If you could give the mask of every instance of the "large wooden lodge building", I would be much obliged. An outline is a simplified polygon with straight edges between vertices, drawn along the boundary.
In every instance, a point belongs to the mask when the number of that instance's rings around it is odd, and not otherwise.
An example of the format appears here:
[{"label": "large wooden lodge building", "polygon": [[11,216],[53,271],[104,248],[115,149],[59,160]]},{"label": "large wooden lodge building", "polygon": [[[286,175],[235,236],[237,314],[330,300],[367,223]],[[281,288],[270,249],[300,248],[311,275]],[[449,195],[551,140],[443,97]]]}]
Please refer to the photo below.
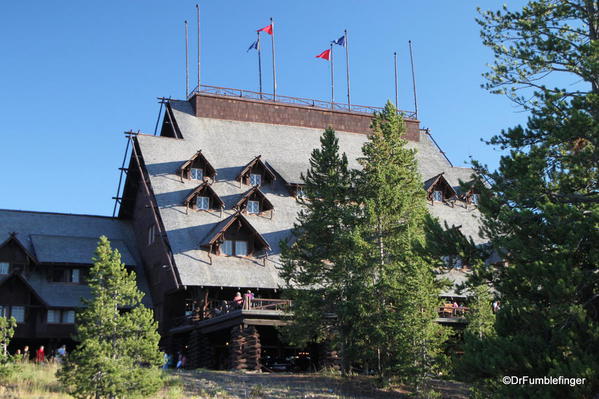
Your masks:
[{"label": "large wooden lodge building", "polygon": [[[105,234],[120,252],[127,267],[135,271],[147,305],[154,308],[166,351],[187,351],[190,366],[250,368],[260,368],[260,357],[276,357],[289,350],[278,339],[275,327],[284,323],[287,305],[280,297],[283,282],[279,276],[280,241],[289,237],[300,205],[297,198],[302,192],[301,174],[308,169],[310,155],[325,128],[330,125],[337,131],[342,152],[347,153],[351,167],[358,167],[357,159],[369,132],[373,108],[365,107],[344,108],[339,105],[285,97],[269,98],[255,93],[204,86],[186,101],[164,100],[165,110],[160,135],[129,134],[131,152],[117,217],[108,217],[6,210],[0,210],[0,315],[13,316],[19,321],[13,347],[45,345],[52,347],[65,343],[71,346],[75,311],[82,306],[80,299],[89,295],[86,278],[98,237]],[[419,168],[427,194],[430,213],[451,225],[458,226],[479,244],[477,193],[461,193],[458,181],[469,181],[473,170],[452,165],[427,131],[421,129],[414,115],[406,114],[407,137],[410,146],[416,149]],[[228,303],[236,293],[254,292],[255,299],[237,310]],[[457,269],[448,274],[454,281],[463,281],[466,271]]]}]

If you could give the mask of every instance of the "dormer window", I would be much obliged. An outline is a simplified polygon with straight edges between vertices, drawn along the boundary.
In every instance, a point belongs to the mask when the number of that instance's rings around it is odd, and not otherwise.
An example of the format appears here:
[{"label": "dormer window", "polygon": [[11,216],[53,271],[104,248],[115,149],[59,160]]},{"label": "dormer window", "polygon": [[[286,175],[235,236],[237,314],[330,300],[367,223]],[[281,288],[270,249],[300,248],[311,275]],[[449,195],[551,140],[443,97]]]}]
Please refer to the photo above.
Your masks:
[{"label": "dormer window", "polygon": [[424,183],[424,187],[427,193],[427,200],[431,201],[431,203],[440,202],[444,202],[453,200],[457,199],[457,194],[455,190],[448,182],[443,175],[443,172],[429,179]]},{"label": "dormer window", "polygon": [[180,166],[178,172],[180,174],[181,180],[186,179],[203,181],[206,177],[207,178],[214,180],[216,175],[216,170],[208,161],[202,153],[202,151],[198,151],[198,152]]},{"label": "dormer window", "polygon": [[204,182],[191,192],[184,200],[184,205],[188,208],[205,211],[223,209],[224,207],[224,203],[208,183],[209,182]]},{"label": "dormer window", "polygon": [[196,199],[196,209],[199,210],[209,210],[210,208],[210,198],[206,196],[197,196]]},{"label": "dormer window", "polygon": [[477,193],[473,193],[470,198],[471,203],[478,206],[480,198],[480,194]]},{"label": "dormer window", "polygon": [[257,174],[251,173],[250,176],[250,185],[253,186],[260,186],[262,182],[262,176],[261,174]]},{"label": "dormer window", "polygon": [[190,169],[191,175],[191,179],[196,180],[203,180],[204,176],[204,172],[203,169],[199,168],[192,168]]},{"label": "dormer window", "polygon": [[218,255],[229,256],[238,256],[242,257],[249,256],[255,256],[271,249],[266,241],[256,230],[242,214],[238,213],[219,223],[217,223],[200,246],[207,248],[210,253]]},{"label": "dormer window", "polygon": [[248,213],[252,214],[256,214],[260,213],[260,202],[258,201],[250,201],[252,200],[248,201],[247,209]]},{"label": "dormer window", "polygon": [[244,167],[236,179],[243,184],[254,186],[259,186],[270,183],[276,179],[274,172],[261,160],[261,156],[257,156]]},{"label": "dormer window", "polygon": [[5,262],[0,262],[0,275],[4,275],[9,274],[9,271],[10,267],[9,263]]},{"label": "dormer window", "polygon": [[274,207],[268,199],[257,186],[255,186],[247,192],[243,196],[234,207],[240,211],[249,214],[260,214],[270,210],[272,211]]}]

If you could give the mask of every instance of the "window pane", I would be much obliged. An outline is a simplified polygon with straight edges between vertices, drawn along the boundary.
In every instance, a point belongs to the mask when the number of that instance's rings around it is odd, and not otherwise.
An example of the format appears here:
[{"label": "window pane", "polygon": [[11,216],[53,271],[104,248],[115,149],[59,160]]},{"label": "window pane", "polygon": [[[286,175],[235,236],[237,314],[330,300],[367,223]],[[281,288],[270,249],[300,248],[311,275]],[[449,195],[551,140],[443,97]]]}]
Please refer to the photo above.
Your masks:
[{"label": "window pane", "polygon": [[476,205],[479,203],[479,196],[480,198],[479,194],[472,194],[471,199],[472,203]]},{"label": "window pane", "polygon": [[78,269],[72,269],[71,272],[71,282],[75,283],[79,283],[80,281],[80,270]]},{"label": "window pane", "polygon": [[148,230],[148,245],[150,245],[154,243],[155,237],[155,226],[154,224],[150,226]]},{"label": "window pane", "polygon": [[248,208],[248,213],[258,213],[260,212],[260,208],[259,201],[248,201],[248,205],[247,210]]},{"label": "window pane", "polygon": [[255,186],[257,185],[261,185],[261,180],[262,176],[259,174],[250,174],[250,185]]},{"label": "window pane", "polygon": [[6,306],[0,306],[0,317],[7,317],[8,315],[7,309],[8,310]]},{"label": "window pane", "polygon": [[4,274],[8,274],[9,272],[9,263],[5,262],[0,262],[0,275]]},{"label": "window pane", "polygon": [[245,241],[236,241],[235,244],[235,254],[238,256],[246,256],[247,254],[247,242]]},{"label": "window pane", "polygon": [[73,324],[75,320],[75,312],[72,310],[66,310],[68,311],[63,311],[62,316],[62,323],[71,324]]},{"label": "window pane", "polygon": [[202,180],[203,178],[203,169],[197,168],[192,168],[191,171],[191,178],[197,180]]},{"label": "window pane", "polygon": [[11,316],[15,318],[17,322],[21,322],[20,323],[24,322],[25,316],[25,308],[22,306],[13,306],[11,310]]},{"label": "window pane", "polygon": [[60,311],[56,310],[48,310],[47,313],[47,323],[60,323]]},{"label": "window pane", "polygon": [[206,197],[198,196],[196,200],[196,203],[197,209],[202,210],[208,210],[209,208],[209,197]]},{"label": "window pane", "polygon": [[222,245],[221,248],[222,248],[222,252],[226,255],[233,255],[233,242],[230,240],[225,240]]},{"label": "window pane", "polygon": [[443,200],[443,195],[442,191],[435,190],[433,193],[433,197],[434,201],[437,201],[442,202]]}]

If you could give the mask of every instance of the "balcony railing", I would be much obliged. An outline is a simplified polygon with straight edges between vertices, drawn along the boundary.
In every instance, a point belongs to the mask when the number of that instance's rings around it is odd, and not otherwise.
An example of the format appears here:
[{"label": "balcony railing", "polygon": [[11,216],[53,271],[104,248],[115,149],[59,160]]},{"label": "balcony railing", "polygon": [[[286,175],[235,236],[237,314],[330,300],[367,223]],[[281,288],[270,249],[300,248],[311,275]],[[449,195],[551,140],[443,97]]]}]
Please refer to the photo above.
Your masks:
[{"label": "balcony railing", "polygon": [[455,307],[451,304],[447,304],[440,307],[438,311],[439,318],[445,318],[456,319],[465,318],[465,314],[469,311],[468,307],[461,306]]},{"label": "balcony railing", "polygon": [[[248,90],[228,88],[205,85],[201,85],[199,90],[197,86],[188,94],[188,99],[197,94],[207,94],[248,99],[269,102],[273,102],[296,105],[306,107],[330,110],[372,115],[375,112],[380,112],[384,108],[378,107],[368,106],[326,101],[321,100],[279,95],[273,95],[272,93],[256,92]],[[405,119],[416,119],[416,113],[413,111],[408,111],[398,110],[398,113],[402,115]]]},{"label": "balcony railing", "polygon": [[208,307],[204,310],[192,311],[185,315],[174,319],[173,327],[184,325],[195,324],[201,321],[219,317],[234,312],[241,312],[242,310],[269,311],[281,311],[286,312],[290,310],[292,304],[292,300],[280,299],[257,298],[251,299],[245,295],[242,303],[238,303],[234,301],[218,300],[213,299],[208,301]]}]

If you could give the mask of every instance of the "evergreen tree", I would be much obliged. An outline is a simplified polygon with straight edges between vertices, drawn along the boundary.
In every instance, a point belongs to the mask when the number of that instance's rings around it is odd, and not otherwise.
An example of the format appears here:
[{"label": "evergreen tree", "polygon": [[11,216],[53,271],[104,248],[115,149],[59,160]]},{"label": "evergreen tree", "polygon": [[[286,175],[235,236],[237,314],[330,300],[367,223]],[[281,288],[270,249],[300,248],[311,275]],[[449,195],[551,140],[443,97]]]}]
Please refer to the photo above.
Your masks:
[{"label": "evergreen tree", "polygon": [[117,250],[112,251],[107,237],[101,236],[99,242],[88,280],[92,295],[92,299],[84,299],[86,308],[77,314],[76,326],[78,345],[75,351],[68,356],[64,365],[58,372],[59,380],[63,383],[70,394],[77,398],[109,399],[146,396],[154,393],[163,385],[159,367],[162,357],[158,349],[159,336],[152,312],[141,304],[142,294],[137,287],[135,273],[127,271]]},{"label": "evergreen tree", "polygon": [[12,362],[12,358],[8,352],[8,346],[14,334],[14,331],[17,325],[16,319],[13,317],[8,318],[6,317],[0,317],[0,381],[10,375],[14,370],[14,365]]},{"label": "evergreen tree", "polygon": [[372,133],[363,148],[364,157],[359,160],[362,166],[357,180],[356,201],[361,204],[361,219],[359,223],[364,262],[373,281],[373,287],[362,294],[368,296],[370,313],[368,318],[361,321],[377,362],[380,376],[386,381],[391,375],[399,375],[420,390],[427,374],[435,371],[442,356],[442,343],[447,339],[447,331],[435,322],[439,304],[439,291],[430,262],[418,251],[418,247],[424,244],[424,218],[427,213],[424,192],[415,157],[415,150],[408,149],[404,138],[405,124],[389,101],[383,111],[375,115],[372,125]]},{"label": "evergreen tree", "polygon": [[[477,174],[490,182],[490,187],[478,182],[481,193],[482,232],[505,257],[508,265],[491,269],[479,268],[476,274],[493,282],[502,299],[502,309],[497,313],[496,334],[483,338],[477,361],[469,363],[469,373],[486,383],[486,396],[522,398],[552,398],[557,397],[590,398],[599,393],[599,232],[599,40],[599,8],[597,0],[533,0],[519,10],[486,11],[480,19],[484,43],[494,51],[495,63],[488,75],[487,89],[506,94],[531,113],[526,125],[507,129],[488,142],[509,151],[500,161],[499,169],[494,172],[475,162]],[[500,379],[506,375],[538,377],[557,376],[587,378],[583,385],[503,385]],[[564,80],[569,84],[565,88],[553,87]]]},{"label": "evergreen tree", "polygon": [[345,372],[356,358],[358,340],[354,337],[352,325],[356,317],[362,317],[355,305],[355,294],[363,280],[357,270],[359,262],[354,262],[354,236],[355,226],[354,205],[350,202],[351,178],[346,155],[340,155],[338,140],[333,129],[327,128],[320,140],[321,147],[313,150],[310,160],[310,167],[303,179],[305,196],[299,199],[303,206],[294,225],[292,241],[282,243],[283,277],[287,284],[287,296],[294,300],[293,305],[294,316],[289,327],[285,329],[286,334],[294,344],[302,345],[311,341],[326,342],[334,349],[340,349]]}]

